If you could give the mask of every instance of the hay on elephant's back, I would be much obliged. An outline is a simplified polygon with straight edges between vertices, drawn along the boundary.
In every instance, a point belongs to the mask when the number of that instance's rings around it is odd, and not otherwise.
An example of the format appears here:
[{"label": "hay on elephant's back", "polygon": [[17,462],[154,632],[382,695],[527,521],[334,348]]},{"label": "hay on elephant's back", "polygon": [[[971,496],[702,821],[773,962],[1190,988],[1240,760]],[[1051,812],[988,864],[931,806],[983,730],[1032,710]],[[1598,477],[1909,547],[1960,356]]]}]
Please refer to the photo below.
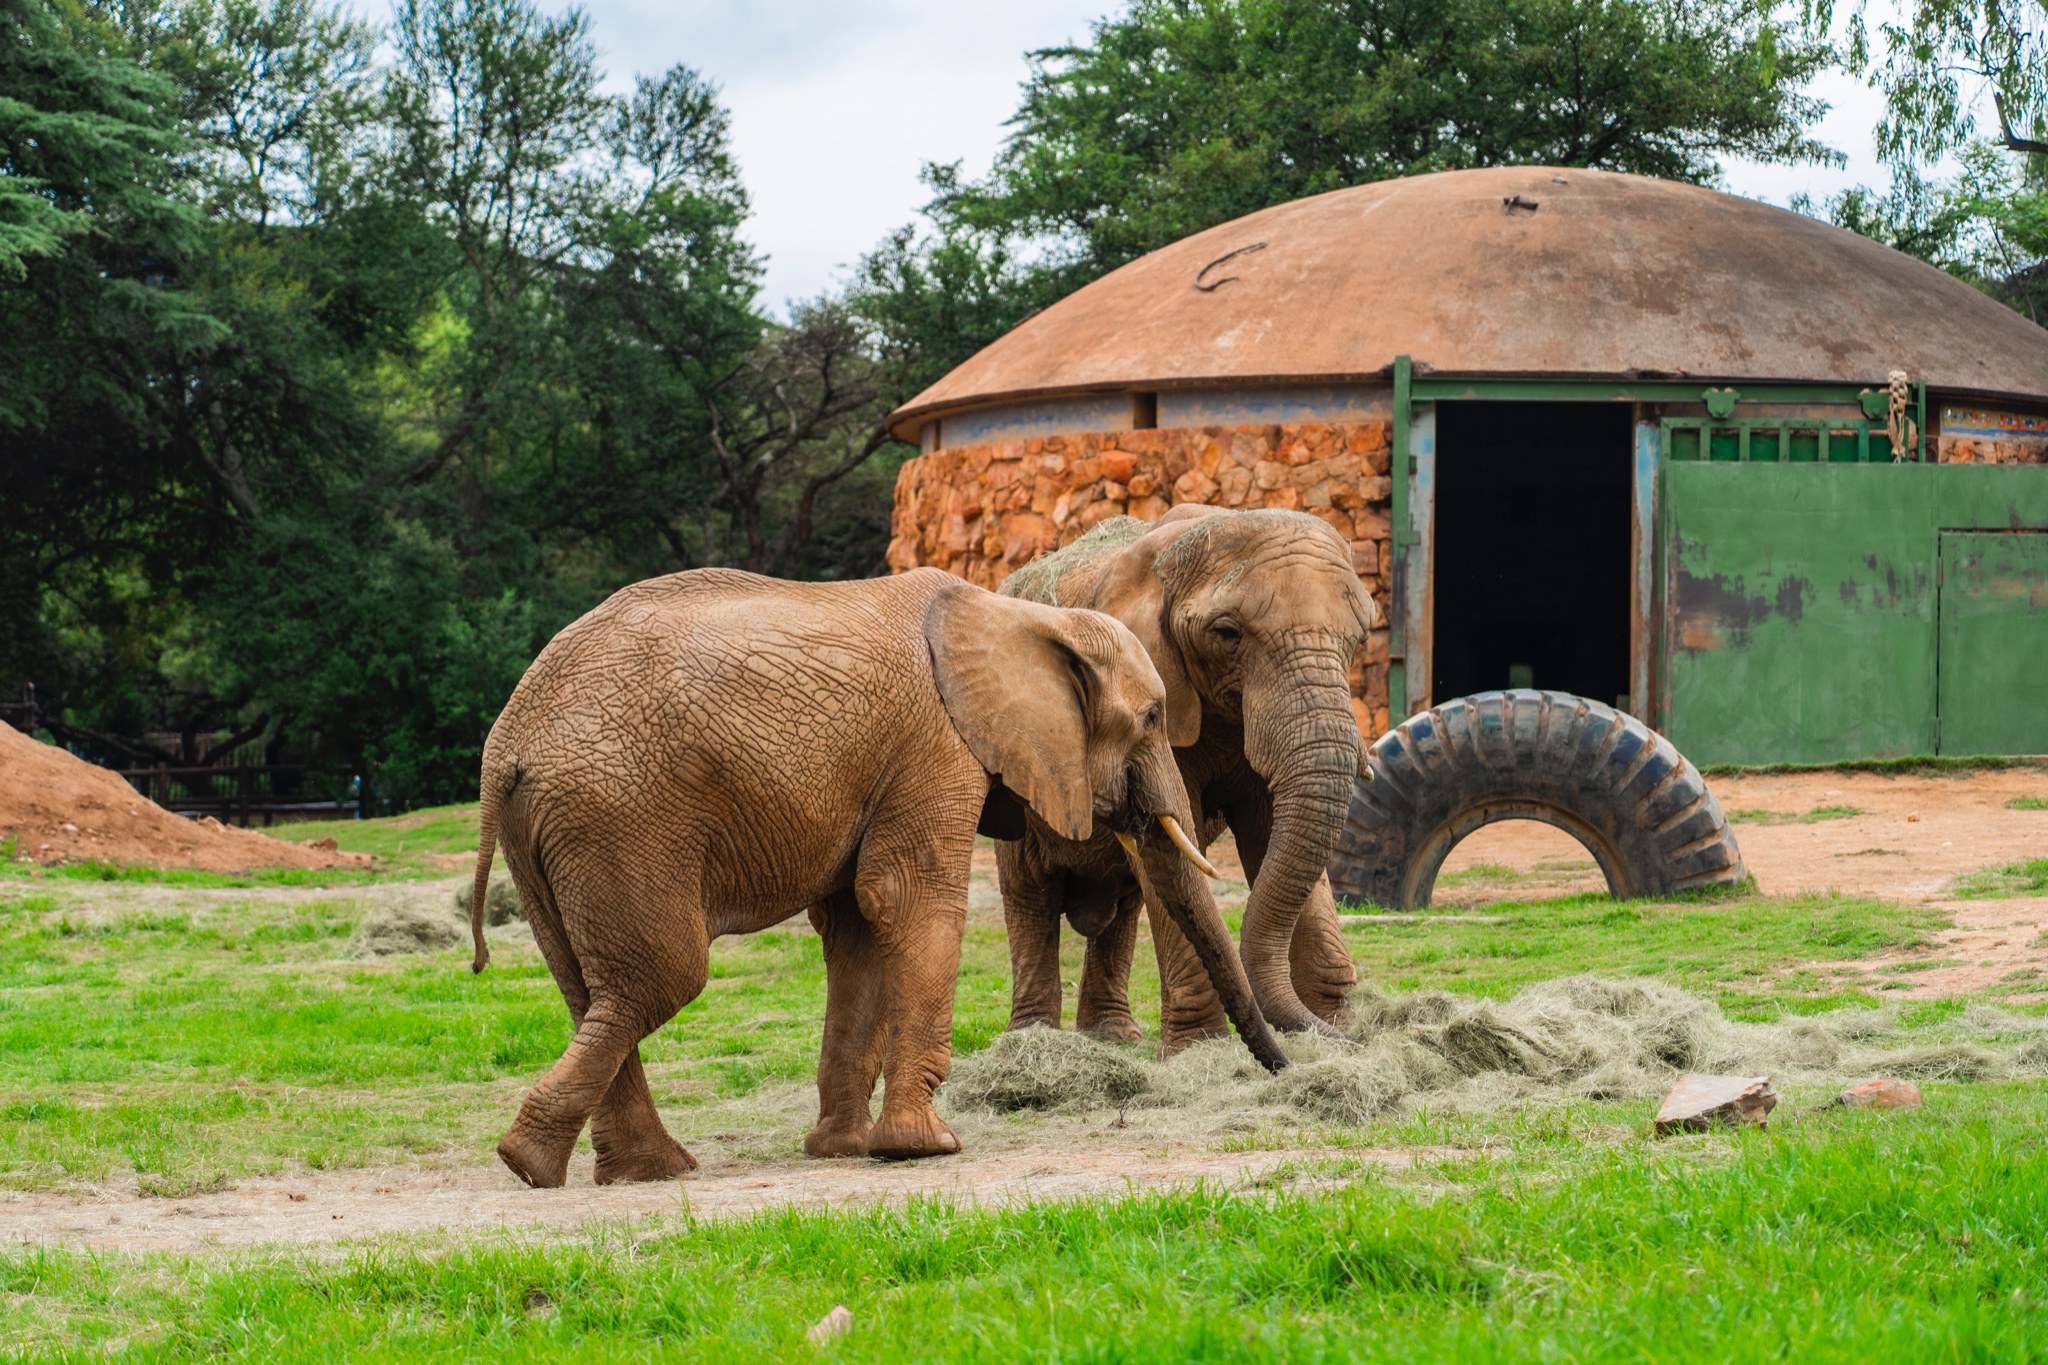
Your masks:
[{"label": "hay on elephant's back", "polygon": [[953,1062],[945,1090],[951,1104],[1003,1113],[1029,1109],[1123,1108],[1151,1087],[1146,1065],[1123,1050],[1084,1033],[1037,1027],[1003,1033],[986,1049]]},{"label": "hay on elephant's back", "polygon": [[998,587],[1001,594],[1059,607],[1058,582],[1066,573],[1126,547],[1152,529],[1151,524],[1129,516],[1119,516],[1106,519],[1067,546],[1040,557],[1009,575]]}]

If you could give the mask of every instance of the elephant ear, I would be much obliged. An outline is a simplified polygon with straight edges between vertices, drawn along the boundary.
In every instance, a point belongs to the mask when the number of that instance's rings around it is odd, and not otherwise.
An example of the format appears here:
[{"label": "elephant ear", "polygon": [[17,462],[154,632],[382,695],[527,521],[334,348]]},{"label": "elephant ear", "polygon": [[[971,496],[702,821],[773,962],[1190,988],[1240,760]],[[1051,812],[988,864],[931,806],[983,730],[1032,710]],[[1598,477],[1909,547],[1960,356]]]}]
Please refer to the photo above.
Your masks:
[{"label": "elephant ear", "polygon": [[[1178,531],[1154,530],[1114,555],[1098,578],[1087,606],[1115,617],[1133,632],[1157,669],[1166,690],[1165,718],[1168,743],[1175,748],[1190,746],[1200,737],[1202,700],[1190,681],[1186,665],[1167,625],[1168,602],[1166,588],[1155,567],[1156,554],[1178,536]],[[1182,510],[1177,507],[1162,520],[1164,526],[1177,526],[1194,518],[1173,516]]]},{"label": "elephant ear", "polygon": [[940,591],[928,610],[924,625],[938,690],[950,720],[976,760],[1063,837],[1081,841],[1093,833],[1093,796],[1088,777],[1089,716],[1102,685],[1081,628],[1086,614],[1038,605],[965,585]]}]

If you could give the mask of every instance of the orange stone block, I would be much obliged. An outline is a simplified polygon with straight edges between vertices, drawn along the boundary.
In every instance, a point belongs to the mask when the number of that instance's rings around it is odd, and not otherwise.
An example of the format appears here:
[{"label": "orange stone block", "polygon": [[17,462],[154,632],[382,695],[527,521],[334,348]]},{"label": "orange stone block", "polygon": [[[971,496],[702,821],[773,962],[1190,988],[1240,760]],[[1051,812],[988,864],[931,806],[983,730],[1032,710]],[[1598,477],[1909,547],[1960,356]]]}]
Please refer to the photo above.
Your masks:
[{"label": "orange stone block", "polygon": [[1128,514],[1140,520],[1147,522],[1156,522],[1170,509],[1166,499],[1156,496],[1134,498],[1129,505]]},{"label": "orange stone block", "polygon": [[1131,481],[1138,467],[1137,456],[1123,450],[1106,451],[1099,457],[1100,477],[1127,484]]}]

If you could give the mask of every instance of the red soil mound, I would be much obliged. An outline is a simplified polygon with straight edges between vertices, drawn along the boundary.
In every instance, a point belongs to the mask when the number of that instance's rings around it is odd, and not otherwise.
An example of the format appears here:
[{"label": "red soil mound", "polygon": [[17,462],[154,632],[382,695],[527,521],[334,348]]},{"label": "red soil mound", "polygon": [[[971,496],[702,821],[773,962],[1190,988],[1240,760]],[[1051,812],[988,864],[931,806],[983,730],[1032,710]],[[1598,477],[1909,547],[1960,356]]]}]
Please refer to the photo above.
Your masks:
[{"label": "red soil mound", "polygon": [[141,795],[122,777],[34,739],[0,721],[0,838],[17,840],[17,856],[48,864],[92,860],[118,864],[228,872],[264,867],[328,869],[368,866],[368,857],[283,841],[207,819],[195,821],[169,813]]}]

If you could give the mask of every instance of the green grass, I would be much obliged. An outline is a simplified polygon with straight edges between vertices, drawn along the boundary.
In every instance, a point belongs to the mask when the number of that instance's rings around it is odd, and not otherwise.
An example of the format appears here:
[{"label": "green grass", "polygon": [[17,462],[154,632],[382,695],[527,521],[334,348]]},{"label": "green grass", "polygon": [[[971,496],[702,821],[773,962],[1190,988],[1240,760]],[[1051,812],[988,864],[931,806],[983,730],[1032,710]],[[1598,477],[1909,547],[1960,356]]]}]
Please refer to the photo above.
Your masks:
[{"label": "green grass", "polygon": [[2037,859],[1964,875],[1956,880],[1952,892],[1963,899],[1974,899],[2048,895],[2048,859]]},{"label": "green grass", "polygon": [[2006,809],[2021,810],[2048,810],[2048,797],[2025,795],[2008,800],[2005,804]]},{"label": "green grass", "polygon": [[[1459,1359],[1723,1361],[2040,1360],[2048,1335],[2048,1159],[2038,1122],[2048,1085],[1936,1086],[1919,1114],[1800,1114],[1768,1132],[1650,1141],[1537,1125],[1490,1151],[1381,1176],[1352,1165],[1347,1188],[1317,1193],[1205,1190],[1132,1199],[968,1211],[928,1202],[893,1211],[772,1213],[740,1221],[618,1224],[572,1240],[487,1235],[450,1246],[399,1242],[338,1255],[112,1256],[16,1249],[0,1252],[0,1346],[59,1341],[75,1351],[167,1360],[443,1360],[1314,1361]],[[803,1332],[840,1302],[854,1314],[849,1336],[814,1350]]]},{"label": "green grass", "polygon": [[263,887],[322,887],[357,884],[376,879],[373,872],[352,869],[322,870],[287,868],[260,868],[234,874],[107,863],[93,860],[42,867],[9,863],[0,858],[0,875],[24,880],[55,879],[68,881],[115,882],[185,887],[241,889]]},{"label": "green grass", "polygon": [[473,803],[418,810],[403,815],[363,820],[312,822],[272,827],[262,832],[284,840],[297,841],[333,838],[340,850],[370,854],[391,860],[416,859],[422,855],[474,853],[479,837],[478,805]]},{"label": "green grass", "polygon": [[[1928,1109],[1905,1115],[1815,1113],[1788,1100],[1771,1132],[1652,1141],[1643,1104],[1587,1102],[1494,1115],[1396,1117],[1318,1140],[1422,1151],[1412,1168],[1305,1153],[1248,1188],[1014,1208],[778,1213],[726,1224],[663,1218],[576,1233],[422,1235],[321,1252],[262,1249],[175,1255],[0,1249],[0,1354],[161,1359],[1122,1360],[2029,1358],[2048,1337],[2048,1163],[2040,1121],[2048,1083],[1928,1084]],[[480,978],[466,971],[467,949],[371,963],[343,957],[361,891],[69,876],[0,879],[0,1187],[23,1192],[110,1184],[179,1199],[262,1174],[409,1163],[487,1164],[519,1097],[568,1042],[569,1024],[554,983],[514,930]],[[1572,972],[1663,976],[1751,1019],[1875,1004],[1897,977],[1843,985],[1824,964],[1923,943],[1945,922],[1933,909],[1838,897],[1767,898],[1742,887],[1669,902],[1616,902],[1597,895],[1490,905],[1501,921],[1347,924],[1364,981],[1498,997]],[[716,943],[709,988],[644,1046],[656,1099],[685,1141],[732,1127],[747,1103],[807,1086],[816,1064],[824,972],[815,936],[773,931]],[[994,914],[971,916],[956,995],[955,1050],[982,1048],[1008,1019],[1008,955]],[[351,835],[391,859],[440,855],[462,840],[459,808],[361,824]],[[838,1301],[856,1314],[851,1337],[815,1350],[801,1334]],[[1132,1000],[1149,1029],[1158,1012],[1153,958],[1140,948]],[[742,1155],[793,1160],[795,1135],[778,1129]],[[1079,978],[1079,939],[1068,934],[1062,975]],[[1914,1014],[1936,1022],[1966,1002],[1932,1002]]]},{"label": "green grass", "polygon": [[1809,824],[1830,820],[1854,818],[1868,813],[1859,808],[1845,805],[1830,805],[1815,808],[1803,814],[1796,814],[1758,809],[1731,810],[1727,813],[1730,823],[1752,823],[1764,825]]},{"label": "green grass", "polygon": [[1500,923],[1444,922],[1346,924],[1345,935],[1362,979],[1408,991],[1433,986],[1503,999],[1538,981],[1579,973],[1657,976],[1717,999],[1735,1017],[1771,1017],[1780,1012],[1831,1008],[1855,997],[1807,965],[1860,958],[1924,943],[1949,921],[1938,910],[1832,895],[1774,898],[1727,892],[1678,902],[1616,901],[1594,894],[1531,903],[1504,901],[1484,907]]},{"label": "green grass", "polygon": [[[531,945],[502,944],[482,977],[469,974],[466,949],[363,963],[341,955],[358,913],[353,900],[52,879],[0,883],[0,1188],[64,1187],[132,1170],[173,1184],[290,1168],[371,1165],[438,1151],[458,1160],[487,1160],[517,1094],[561,1054],[571,1030],[558,990]],[[822,958],[814,935],[774,931],[719,942],[706,992],[643,1048],[660,1102],[682,1107],[748,1095],[767,1080],[805,1081],[814,1074],[824,991]],[[1007,948],[991,924],[969,929],[956,996],[955,1044],[980,1049],[1008,1022]]]}]

